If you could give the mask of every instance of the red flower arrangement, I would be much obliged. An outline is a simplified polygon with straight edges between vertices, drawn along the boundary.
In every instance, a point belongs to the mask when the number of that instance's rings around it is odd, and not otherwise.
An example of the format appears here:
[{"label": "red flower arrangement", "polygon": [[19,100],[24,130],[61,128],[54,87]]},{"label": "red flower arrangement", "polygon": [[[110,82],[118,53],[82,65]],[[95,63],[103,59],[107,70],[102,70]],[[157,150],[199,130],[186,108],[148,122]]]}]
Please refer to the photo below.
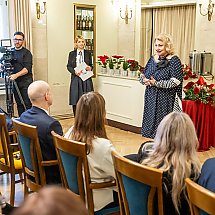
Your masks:
[{"label": "red flower arrangement", "polygon": [[184,76],[184,80],[188,80],[188,78],[197,78],[197,75],[192,73],[192,71],[190,67],[191,66],[185,65],[187,64],[182,64],[182,67]]},{"label": "red flower arrangement", "polygon": [[104,56],[98,56],[99,60],[98,62],[100,66],[101,64],[103,68],[106,68],[107,64],[107,62],[109,58],[107,55],[102,55]]},{"label": "red flower arrangement", "polygon": [[121,59],[125,56],[118,55],[114,55],[112,56],[113,60],[113,63],[116,64],[116,69],[120,69],[120,65],[123,61],[123,59]]},{"label": "red flower arrangement", "polygon": [[129,64],[129,68],[131,71],[135,71],[139,70],[139,65],[138,61],[132,60],[127,60],[127,61]]},{"label": "red flower arrangement", "polygon": [[192,100],[200,102],[207,104],[211,104],[211,105],[215,103],[215,93],[214,84],[207,84],[204,79],[205,78],[201,77],[195,82],[188,82],[186,86],[185,86],[183,90],[185,94],[185,100]]},{"label": "red flower arrangement", "polygon": [[125,56],[118,55],[114,55],[111,57],[118,59],[123,58]]}]

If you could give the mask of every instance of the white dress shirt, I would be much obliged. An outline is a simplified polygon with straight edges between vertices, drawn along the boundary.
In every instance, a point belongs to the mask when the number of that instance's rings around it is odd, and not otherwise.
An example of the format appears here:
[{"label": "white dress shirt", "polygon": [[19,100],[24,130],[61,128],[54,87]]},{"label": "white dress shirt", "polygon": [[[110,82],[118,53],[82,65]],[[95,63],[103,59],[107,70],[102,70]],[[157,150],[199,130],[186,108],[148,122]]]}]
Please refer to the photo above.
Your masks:
[{"label": "white dress shirt", "polygon": [[77,49],[76,66],[77,64],[77,66],[82,63],[84,62],[84,50],[81,50]]}]

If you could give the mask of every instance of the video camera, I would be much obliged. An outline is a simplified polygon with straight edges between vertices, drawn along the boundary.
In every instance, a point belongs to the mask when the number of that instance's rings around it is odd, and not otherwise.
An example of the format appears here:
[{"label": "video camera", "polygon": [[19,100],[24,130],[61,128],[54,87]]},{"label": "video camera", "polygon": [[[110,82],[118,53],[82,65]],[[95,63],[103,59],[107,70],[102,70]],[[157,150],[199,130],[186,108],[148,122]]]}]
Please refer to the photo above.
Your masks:
[{"label": "video camera", "polygon": [[5,75],[10,75],[12,72],[14,68],[13,67],[11,63],[14,60],[13,55],[13,51],[11,49],[11,40],[9,39],[3,39],[1,40],[0,53],[3,53],[3,55],[0,60],[0,63],[4,64],[3,65],[3,71],[7,74]]}]

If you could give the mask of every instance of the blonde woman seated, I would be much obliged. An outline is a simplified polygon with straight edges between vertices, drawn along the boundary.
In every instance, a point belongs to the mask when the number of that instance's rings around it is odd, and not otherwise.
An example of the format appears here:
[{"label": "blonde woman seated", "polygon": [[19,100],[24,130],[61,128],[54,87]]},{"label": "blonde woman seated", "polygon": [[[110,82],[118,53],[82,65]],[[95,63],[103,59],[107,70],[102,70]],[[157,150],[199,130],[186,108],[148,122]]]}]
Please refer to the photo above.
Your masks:
[{"label": "blonde woman seated", "polygon": [[179,112],[172,112],[165,117],[161,122],[158,127],[154,141],[155,143],[154,151],[146,158],[142,160],[142,164],[152,167],[158,168],[164,171],[163,178],[163,190],[164,210],[164,214],[171,215],[176,215],[180,214],[183,215],[190,214],[189,207],[187,200],[185,189],[185,183],[184,181],[187,177],[192,179],[195,181],[198,179],[200,171],[200,163],[198,159],[197,153],[198,141],[195,130],[194,126],[190,118],[187,114]]},{"label": "blonde woman seated", "polygon": [[[112,144],[108,138],[106,133],[105,126],[106,116],[105,105],[105,101],[103,97],[98,93],[94,92],[90,92],[81,96],[77,104],[76,114],[75,119],[74,125],[65,135],[65,137],[73,140],[82,142],[87,143],[88,147],[88,160],[91,180],[95,182],[101,182],[108,181],[112,180],[115,176],[112,158],[111,155],[112,150],[114,150]],[[112,187],[109,188],[93,190],[94,207],[95,211],[105,208],[114,207],[119,205],[117,191],[116,193]]]}]

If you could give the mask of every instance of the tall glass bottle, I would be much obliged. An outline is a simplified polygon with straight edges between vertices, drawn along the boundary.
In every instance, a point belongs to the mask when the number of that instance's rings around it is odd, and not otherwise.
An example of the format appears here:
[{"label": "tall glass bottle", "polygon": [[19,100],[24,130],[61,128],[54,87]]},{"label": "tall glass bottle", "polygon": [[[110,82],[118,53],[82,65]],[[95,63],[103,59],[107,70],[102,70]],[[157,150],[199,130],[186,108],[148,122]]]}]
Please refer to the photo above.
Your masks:
[{"label": "tall glass bottle", "polygon": [[82,19],[83,20],[82,23],[82,30],[86,30],[86,21],[84,15]]},{"label": "tall glass bottle", "polygon": [[89,21],[88,26],[89,26],[89,30],[92,30],[92,22],[91,17],[89,17]]}]

